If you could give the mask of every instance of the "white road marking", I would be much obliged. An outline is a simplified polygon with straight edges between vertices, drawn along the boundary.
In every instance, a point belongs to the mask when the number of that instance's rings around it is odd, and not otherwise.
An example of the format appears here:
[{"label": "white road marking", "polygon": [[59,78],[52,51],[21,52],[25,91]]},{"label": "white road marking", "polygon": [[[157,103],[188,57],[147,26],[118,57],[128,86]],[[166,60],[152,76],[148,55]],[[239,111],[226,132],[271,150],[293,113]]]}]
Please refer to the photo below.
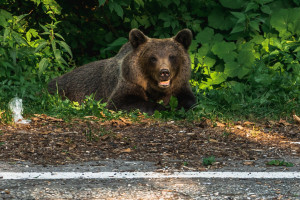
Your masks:
[{"label": "white road marking", "polygon": [[23,180],[30,179],[36,180],[55,179],[136,179],[169,178],[204,178],[239,179],[300,179],[300,172],[178,172],[170,173],[148,172],[0,172],[0,180],[8,180],[19,179]]}]

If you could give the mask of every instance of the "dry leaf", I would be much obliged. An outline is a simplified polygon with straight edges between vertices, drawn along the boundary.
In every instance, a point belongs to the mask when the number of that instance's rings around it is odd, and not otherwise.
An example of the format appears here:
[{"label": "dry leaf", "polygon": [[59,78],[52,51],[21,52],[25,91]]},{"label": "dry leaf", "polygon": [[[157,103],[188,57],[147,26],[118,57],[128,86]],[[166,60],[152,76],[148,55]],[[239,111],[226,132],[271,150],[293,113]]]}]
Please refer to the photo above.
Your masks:
[{"label": "dry leaf", "polygon": [[255,123],[247,121],[242,124],[245,126],[250,125],[254,125]]},{"label": "dry leaf", "polygon": [[132,150],[129,148],[125,149],[124,149],[119,152],[121,153],[130,153]]},{"label": "dry leaf", "polygon": [[225,127],[225,124],[218,122],[216,122],[217,126],[220,127]]},{"label": "dry leaf", "polygon": [[298,117],[295,113],[293,116],[294,121],[298,124],[300,124],[300,117]]},{"label": "dry leaf", "polygon": [[291,124],[284,120],[280,119],[279,122],[281,124],[285,126],[290,126]]},{"label": "dry leaf", "polygon": [[95,116],[86,116],[83,118],[87,119],[91,119],[95,120],[99,119]]}]

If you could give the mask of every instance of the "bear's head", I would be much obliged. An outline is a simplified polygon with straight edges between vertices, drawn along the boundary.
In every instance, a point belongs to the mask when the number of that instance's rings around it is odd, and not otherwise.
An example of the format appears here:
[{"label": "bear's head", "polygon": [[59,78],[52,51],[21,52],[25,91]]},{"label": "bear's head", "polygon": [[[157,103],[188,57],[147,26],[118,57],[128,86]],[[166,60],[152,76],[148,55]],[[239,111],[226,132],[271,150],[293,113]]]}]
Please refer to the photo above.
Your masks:
[{"label": "bear's head", "polygon": [[131,62],[133,66],[131,70],[139,71],[137,75],[135,72],[135,75],[138,80],[137,82],[144,87],[150,87],[157,90],[163,91],[173,87],[174,85],[178,85],[177,81],[181,82],[188,81],[190,74],[190,61],[189,56],[187,52],[192,40],[192,32],[188,29],[184,29],[176,34],[173,38],[161,39],[150,38],[144,35],[141,31],[137,29],[133,29],[129,34],[129,40],[132,46],[133,50],[131,57],[132,58]]}]

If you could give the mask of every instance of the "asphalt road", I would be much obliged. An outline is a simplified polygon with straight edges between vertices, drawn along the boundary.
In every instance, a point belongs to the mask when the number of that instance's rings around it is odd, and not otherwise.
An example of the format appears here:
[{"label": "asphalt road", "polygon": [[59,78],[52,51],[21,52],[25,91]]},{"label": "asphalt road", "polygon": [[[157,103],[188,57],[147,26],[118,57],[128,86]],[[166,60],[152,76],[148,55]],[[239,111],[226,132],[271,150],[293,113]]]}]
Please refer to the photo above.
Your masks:
[{"label": "asphalt road", "polygon": [[[100,179],[54,179],[30,180],[22,179],[18,180],[8,179],[4,179],[0,177],[0,199],[149,199],[153,200],[158,199],[300,199],[300,178],[278,178],[274,179],[270,178],[265,179],[249,178],[138,178],[130,179],[122,178]],[[104,161],[84,163],[61,166],[39,166],[24,162],[16,162],[12,163],[0,162],[0,173],[13,172],[137,172],[148,172],[155,171],[161,173],[172,171],[172,169],[158,169],[153,163],[147,162],[131,162],[119,160],[107,160]],[[270,172],[274,173],[285,172],[300,172],[300,159],[295,159],[288,158],[289,161],[294,163],[294,167],[266,167],[264,160],[254,162],[253,165],[245,165],[245,161],[229,161],[227,166],[219,169],[207,171],[228,172]]]}]

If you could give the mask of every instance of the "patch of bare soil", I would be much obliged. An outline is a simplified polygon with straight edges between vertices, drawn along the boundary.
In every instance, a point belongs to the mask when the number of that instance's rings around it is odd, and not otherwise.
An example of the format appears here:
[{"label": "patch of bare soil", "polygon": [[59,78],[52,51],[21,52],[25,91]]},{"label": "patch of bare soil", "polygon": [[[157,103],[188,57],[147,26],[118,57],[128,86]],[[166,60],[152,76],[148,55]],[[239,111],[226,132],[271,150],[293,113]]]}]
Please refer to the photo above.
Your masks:
[{"label": "patch of bare soil", "polygon": [[202,159],[213,155],[216,159],[228,158],[235,160],[257,160],[261,158],[283,158],[287,156],[300,156],[300,126],[283,120],[277,122],[269,121],[263,124],[257,124],[250,122],[238,122],[227,124],[205,120],[196,123],[178,122],[174,121],[162,122],[142,118],[135,122],[122,118],[118,120],[107,121],[103,122],[95,117],[87,117],[87,119],[75,119],[69,122],[44,115],[35,115],[29,125],[0,125],[0,160],[13,162],[18,161],[30,161],[37,164],[61,164],[108,159],[115,159],[154,161],[159,167],[186,168],[192,170],[203,170]]}]

